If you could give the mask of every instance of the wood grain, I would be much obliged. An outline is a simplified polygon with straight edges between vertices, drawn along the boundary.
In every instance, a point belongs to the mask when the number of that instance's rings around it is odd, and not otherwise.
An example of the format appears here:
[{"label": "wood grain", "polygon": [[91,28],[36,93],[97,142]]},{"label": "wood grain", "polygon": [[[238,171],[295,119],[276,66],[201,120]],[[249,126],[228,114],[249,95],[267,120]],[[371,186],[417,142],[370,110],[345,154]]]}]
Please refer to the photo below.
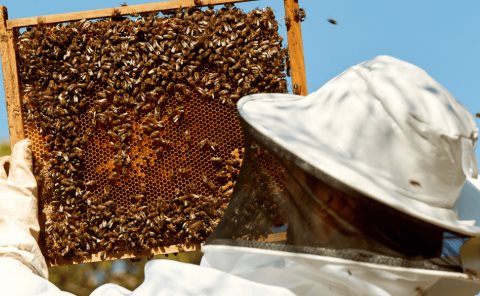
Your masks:
[{"label": "wood grain", "polygon": [[300,20],[299,19],[299,7],[298,0],[284,0],[285,8],[285,18],[287,25],[287,32],[289,56],[291,72],[293,93],[304,96],[308,94],[304,57],[302,36]]},{"label": "wood grain", "polygon": [[16,41],[16,29],[7,29],[6,24],[8,17],[7,7],[0,6],[0,51],[2,59],[2,63],[6,104],[8,116],[8,123],[10,135],[10,143],[12,147],[18,141],[24,138],[24,133],[21,106],[17,64],[15,43]]},{"label": "wood grain", "polygon": [[[119,7],[95,10],[76,12],[52,15],[15,19],[7,21],[7,28],[10,29],[30,26],[34,26],[40,24],[51,24],[89,19],[110,17],[114,15],[118,16],[144,13],[183,8],[198,6],[217,5],[231,3],[247,2],[256,0],[187,0],[178,0],[174,1],[160,2]],[[201,1],[201,5],[196,5],[195,2],[200,3]]]},{"label": "wood grain", "polygon": [[87,256],[83,257],[59,258],[53,261],[48,261],[47,264],[50,267],[68,265],[98,262],[102,261],[111,260],[127,259],[138,258],[149,258],[155,255],[159,255],[172,254],[183,252],[200,251],[202,245],[196,244],[192,245],[189,245],[182,248],[181,249],[176,246],[169,246],[163,247],[153,248],[147,251],[138,253],[127,252],[109,253],[104,257],[101,253],[94,254]]}]

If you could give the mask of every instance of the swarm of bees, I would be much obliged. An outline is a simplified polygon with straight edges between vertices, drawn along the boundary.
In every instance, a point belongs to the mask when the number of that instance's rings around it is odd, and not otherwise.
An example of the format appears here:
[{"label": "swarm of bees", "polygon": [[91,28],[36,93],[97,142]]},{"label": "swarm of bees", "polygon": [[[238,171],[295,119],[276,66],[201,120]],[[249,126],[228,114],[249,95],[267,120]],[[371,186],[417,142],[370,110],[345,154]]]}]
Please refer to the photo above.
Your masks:
[{"label": "swarm of bees", "polygon": [[17,48],[19,72],[23,97],[22,108],[26,136],[32,140],[44,229],[42,235],[43,251],[49,261],[59,258],[75,258],[101,253],[103,258],[120,252],[141,253],[158,247],[174,245],[180,247],[203,242],[220,220],[227,205],[240,169],[241,159],[236,156],[243,146],[243,136],[236,115],[235,103],[244,95],[262,92],[287,92],[285,68],[286,53],[273,12],[270,8],[245,13],[231,5],[218,10],[193,8],[171,11],[161,16],[155,14],[68,23],[53,26],[41,25],[28,29],[18,37]]}]

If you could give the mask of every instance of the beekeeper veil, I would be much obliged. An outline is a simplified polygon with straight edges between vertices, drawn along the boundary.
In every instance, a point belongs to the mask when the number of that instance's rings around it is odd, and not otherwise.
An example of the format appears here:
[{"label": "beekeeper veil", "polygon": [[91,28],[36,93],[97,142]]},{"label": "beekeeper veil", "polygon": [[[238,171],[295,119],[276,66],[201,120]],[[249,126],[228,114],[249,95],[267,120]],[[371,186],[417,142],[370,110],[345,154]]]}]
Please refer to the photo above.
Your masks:
[{"label": "beekeeper veil", "polygon": [[414,65],[386,56],[381,57],[356,65],[330,81],[317,91],[305,97],[282,94],[261,94],[244,97],[239,103],[238,108],[246,139],[242,168],[231,201],[223,219],[207,243],[243,246],[336,257],[364,262],[439,270],[462,271],[458,250],[465,239],[480,234],[480,227],[466,217],[457,213],[454,203],[465,195],[480,197],[479,190],[467,180],[476,177],[477,171],[474,150],[477,137],[477,130],[472,116],[452,95],[423,71]]}]

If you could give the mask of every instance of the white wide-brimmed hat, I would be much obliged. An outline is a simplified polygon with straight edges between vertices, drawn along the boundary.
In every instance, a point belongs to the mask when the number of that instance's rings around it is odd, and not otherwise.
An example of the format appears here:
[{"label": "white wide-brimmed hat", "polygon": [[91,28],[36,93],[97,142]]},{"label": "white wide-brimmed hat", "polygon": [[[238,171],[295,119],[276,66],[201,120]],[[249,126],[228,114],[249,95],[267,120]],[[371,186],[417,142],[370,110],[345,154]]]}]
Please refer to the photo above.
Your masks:
[{"label": "white wide-brimmed hat", "polygon": [[480,226],[476,226],[474,220],[461,220],[454,206],[458,198],[465,199],[480,198],[480,190],[466,178],[476,178],[477,168],[474,149],[478,133],[473,117],[451,94],[424,71],[416,66],[388,56],[380,56],[350,68],[324,85],[317,91],[305,97],[286,94],[258,94],[245,97],[239,101],[238,108],[241,118],[255,131],[294,156],[299,165],[323,179],[327,176],[375,200],[409,215],[454,232],[469,235],[480,235]]}]

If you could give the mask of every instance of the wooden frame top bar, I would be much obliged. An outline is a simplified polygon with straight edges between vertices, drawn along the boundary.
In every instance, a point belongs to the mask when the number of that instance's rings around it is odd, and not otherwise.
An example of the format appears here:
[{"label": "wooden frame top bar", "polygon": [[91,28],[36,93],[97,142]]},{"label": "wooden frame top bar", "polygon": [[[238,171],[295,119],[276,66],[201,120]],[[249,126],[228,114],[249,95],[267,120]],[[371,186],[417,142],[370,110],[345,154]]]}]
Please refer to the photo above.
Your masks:
[{"label": "wooden frame top bar", "polygon": [[232,3],[256,1],[258,0],[178,0],[174,1],[171,1],[124,6],[113,8],[76,12],[52,15],[23,18],[14,19],[5,21],[7,29],[11,29],[38,25],[41,24],[51,24],[81,20],[86,19],[92,19],[109,17],[113,15],[128,15],[153,12],[165,10],[184,8],[197,6],[218,5]]}]

